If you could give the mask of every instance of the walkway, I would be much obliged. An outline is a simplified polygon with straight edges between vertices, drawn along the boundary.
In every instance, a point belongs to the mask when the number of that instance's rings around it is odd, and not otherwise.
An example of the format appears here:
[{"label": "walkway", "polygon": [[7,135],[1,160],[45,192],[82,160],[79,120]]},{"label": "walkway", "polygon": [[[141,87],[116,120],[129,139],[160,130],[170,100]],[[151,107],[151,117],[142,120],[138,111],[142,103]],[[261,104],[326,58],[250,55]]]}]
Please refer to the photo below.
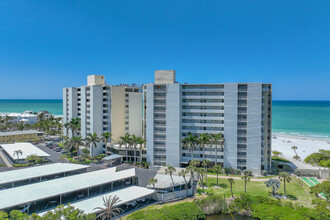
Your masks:
[{"label": "walkway", "polygon": [[6,166],[10,168],[13,167],[9,160],[8,159],[4,154],[2,150],[0,150],[0,156],[3,162],[4,162]]},{"label": "walkway", "polygon": [[[221,176],[219,175],[218,177],[223,179],[227,179],[231,178],[234,179],[241,180],[241,177],[231,176]],[[271,178],[261,178],[259,179],[251,178],[250,181],[265,182],[269,180]],[[208,175],[208,177],[217,178],[217,176],[215,175]],[[276,178],[278,177],[273,177]]]}]

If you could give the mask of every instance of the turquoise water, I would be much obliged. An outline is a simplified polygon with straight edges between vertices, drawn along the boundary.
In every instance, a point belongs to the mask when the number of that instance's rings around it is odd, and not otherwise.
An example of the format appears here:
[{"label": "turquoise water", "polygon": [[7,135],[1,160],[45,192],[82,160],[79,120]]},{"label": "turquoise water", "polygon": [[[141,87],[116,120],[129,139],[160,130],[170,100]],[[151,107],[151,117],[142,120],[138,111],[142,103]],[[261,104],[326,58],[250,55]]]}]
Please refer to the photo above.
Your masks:
[{"label": "turquoise water", "polygon": [[307,137],[326,138],[330,138],[330,101],[273,101],[273,105],[272,126],[273,133],[278,133],[290,135]]},{"label": "turquoise water", "polygon": [[55,115],[62,115],[63,113],[62,100],[60,99],[44,100],[7,100],[1,99],[0,102],[0,113],[20,112],[29,111],[37,112],[40,111],[45,110]]},{"label": "turquoise water", "polygon": [[[297,136],[304,136],[324,138],[330,138],[330,101],[273,101],[273,113],[272,122],[273,132]],[[62,115],[62,100],[0,100],[0,113],[9,112],[22,112],[27,110],[36,111],[46,110],[56,115]]]}]

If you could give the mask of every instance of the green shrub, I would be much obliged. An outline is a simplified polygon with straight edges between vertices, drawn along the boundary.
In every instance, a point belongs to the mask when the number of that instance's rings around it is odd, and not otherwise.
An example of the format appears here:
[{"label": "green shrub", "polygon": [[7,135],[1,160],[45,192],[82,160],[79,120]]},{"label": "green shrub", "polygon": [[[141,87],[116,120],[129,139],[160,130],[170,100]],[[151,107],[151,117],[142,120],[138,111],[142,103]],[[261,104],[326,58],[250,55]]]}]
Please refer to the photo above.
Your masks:
[{"label": "green shrub", "polygon": [[262,204],[258,204],[253,208],[253,212],[252,217],[260,219],[270,220],[275,219],[292,220],[290,219],[300,220],[304,220],[307,218],[306,217],[301,215],[293,209],[289,207],[281,207],[274,205]]},{"label": "green shrub", "polygon": [[21,164],[16,163],[12,165],[15,167],[26,167],[34,165],[31,163],[19,163]]},{"label": "green shrub", "polygon": [[217,214],[227,210],[227,203],[225,197],[225,195],[214,195],[201,199],[200,199],[195,202],[198,207],[202,209],[205,214],[208,215]]},{"label": "green shrub", "polygon": [[43,158],[39,158],[38,159],[37,158],[35,162],[37,163],[35,164],[43,164],[45,162]]},{"label": "green shrub", "polygon": [[176,205],[164,207],[160,209],[156,209],[142,210],[135,212],[129,216],[128,216],[127,220],[136,220],[140,219],[140,220],[144,219],[151,220],[164,220],[168,219],[175,220],[199,220],[206,219],[206,217],[202,210],[193,203],[181,203]]},{"label": "green shrub", "polygon": [[280,162],[290,162],[290,161],[280,157],[274,157],[273,155],[272,160]]},{"label": "green shrub", "polygon": [[318,153],[314,153],[305,158],[304,162],[314,165],[317,165],[325,167],[330,167],[330,150],[324,150],[320,149]]}]

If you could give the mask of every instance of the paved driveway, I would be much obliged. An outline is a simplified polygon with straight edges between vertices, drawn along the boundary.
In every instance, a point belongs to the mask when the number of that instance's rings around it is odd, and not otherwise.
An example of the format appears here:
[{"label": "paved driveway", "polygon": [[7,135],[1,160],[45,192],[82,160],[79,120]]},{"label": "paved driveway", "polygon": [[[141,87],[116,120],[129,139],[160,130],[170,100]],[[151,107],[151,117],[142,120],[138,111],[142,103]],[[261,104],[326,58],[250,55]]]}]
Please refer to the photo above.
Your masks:
[{"label": "paved driveway", "polygon": [[61,152],[57,152],[52,149],[50,149],[43,144],[38,144],[40,145],[36,145],[37,147],[50,155],[49,159],[51,162],[58,163],[61,156]]}]

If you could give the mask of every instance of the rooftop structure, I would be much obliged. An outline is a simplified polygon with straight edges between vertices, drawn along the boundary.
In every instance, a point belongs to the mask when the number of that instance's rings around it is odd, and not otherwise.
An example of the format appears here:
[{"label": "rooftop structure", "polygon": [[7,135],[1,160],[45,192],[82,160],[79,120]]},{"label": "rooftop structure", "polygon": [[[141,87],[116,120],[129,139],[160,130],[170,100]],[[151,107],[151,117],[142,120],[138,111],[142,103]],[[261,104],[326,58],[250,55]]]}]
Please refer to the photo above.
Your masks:
[{"label": "rooftop structure", "polygon": [[36,123],[38,120],[38,116],[31,111],[26,111],[22,113],[11,113],[1,114],[0,116],[3,117],[8,117],[10,122],[14,123],[18,123],[20,122],[32,124]]},{"label": "rooftop structure", "polygon": [[[37,147],[30,143],[15,143],[13,144],[2,144],[0,145],[6,153],[7,155],[11,157],[12,160],[17,160],[15,159],[23,160],[27,158],[27,157],[31,155],[35,155],[39,157],[47,157],[51,156]],[[23,154],[16,155],[15,151],[18,151],[19,149],[22,153]]]},{"label": "rooftop structure", "polygon": [[[142,87],[135,85],[127,85],[111,86],[106,84],[104,76],[96,75],[89,75],[86,86],[63,88],[63,123],[69,122],[73,118],[81,118],[81,129],[79,134],[84,138],[90,133],[95,133],[99,136],[106,132],[111,132],[113,141],[117,143],[120,139],[120,136],[124,136],[126,133],[133,134],[137,136],[142,136]],[[94,154],[106,153],[106,149],[105,142],[101,141],[93,151]],[[67,133],[66,129],[63,134],[71,136],[71,132]]]},{"label": "rooftop structure", "polygon": [[56,179],[38,183],[23,186],[4,190],[0,191],[0,198],[4,198],[0,200],[0,210],[4,210],[30,203],[57,197],[61,198],[59,204],[62,204],[62,196],[75,192],[83,190],[87,190],[89,196],[90,188],[100,186],[118,181],[125,181],[126,179],[135,178],[135,169],[130,169],[118,172],[115,172],[117,168],[109,168],[91,172],[85,173],[67,177]]},{"label": "rooftop structure", "polygon": [[[158,189],[166,189],[170,187],[172,187],[172,181],[170,176],[169,175],[161,174],[156,174],[156,176],[154,178],[158,180],[156,184],[155,183],[155,188]],[[185,183],[184,178],[181,176],[176,175],[172,175],[173,180],[174,184],[174,187],[184,185]],[[190,176],[189,176],[185,178],[187,179],[188,183],[189,182]],[[153,185],[148,185],[148,187],[153,188]]]},{"label": "rooftop structure", "polygon": [[41,134],[43,133],[36,130],[24,130],[22,131],[14,131],[4,132],[0,132],[0,137],[5,136],[19,135],[32,134]]},{"label": "rooftop structure", "polygon": [[20,142],[30,140],[36,140],[42,137],[43,135],[43,133],[35,130],[26,130],[22,131],[16,131],[4,132],[0,132],[0,144],[3,143],[9,143]]},{"label": "rooftop structure", "polygon": [[11,184],[9,185],[14,186],[14,183],[37,178],[41,180],[44,176],[45,177],[58,174],[63,174],[68,173],[74,171],[82,170],[86,170],[89,166],[67,163],[55,163],[47,165],[39,166],[28,168],[9,171],[4,172],[0,172],[0,185]]},{"label": "rooftop structure", "polygon": [[[131,186],[126,188],[107,193],[90,198],[77,202],[71,203],[71,205],[75,208],[83,211],[87,214],[91,214],[99,212],[101,210],[96,210],[93,208],[99,207],[103,207],[104,203],[103,198],[107,198],[111,196],[115,196],[119,197],[121,201],[115,206],[117,207],[125,204],[127,205],[130,203],[140,199],[143,199],[147,197],[151,197],[155,192],[155,190],[149,189],[143,187],[135,186]],[[45,212],[39,214],[41,215],[41,216],[47,213]]]}]

